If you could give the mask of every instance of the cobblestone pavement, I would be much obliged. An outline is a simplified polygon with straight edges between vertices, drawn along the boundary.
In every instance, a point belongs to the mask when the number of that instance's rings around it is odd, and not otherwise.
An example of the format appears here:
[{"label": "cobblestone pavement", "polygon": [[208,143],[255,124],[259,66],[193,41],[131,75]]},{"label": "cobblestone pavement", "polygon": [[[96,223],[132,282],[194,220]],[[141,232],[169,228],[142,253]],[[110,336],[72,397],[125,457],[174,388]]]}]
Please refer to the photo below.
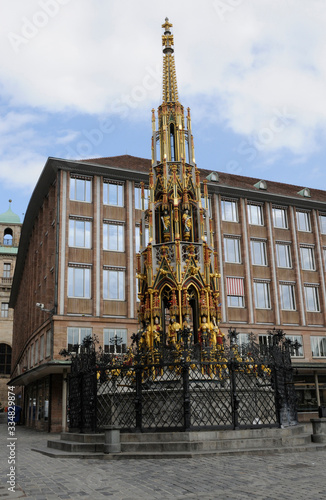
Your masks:
[{"label": "cobblestone pavement", "polygon": [[326,451],[278,454],[269,457],[251,456],[226,456],[222,457],[160,460],[134,460],[108,461],[80,459],[54,459],[32,451],[31,447],[44,446],[50,434],[37,432],[18,426],[16,433],[16,458],[17,472],[15,493],[8,491],[7,476],[9,469],[8,458],[9,454],[7,425],[0,425],[1,452],[0,461],[1,478],[0,487],[0,498],[23,498],[28,500],[77,499],[90,499],[99,500],[107,498],[114,500],[162,499],[166,500],[195,499],[224,499],[241,500],[245,499],[282,500],[326,500]]}]

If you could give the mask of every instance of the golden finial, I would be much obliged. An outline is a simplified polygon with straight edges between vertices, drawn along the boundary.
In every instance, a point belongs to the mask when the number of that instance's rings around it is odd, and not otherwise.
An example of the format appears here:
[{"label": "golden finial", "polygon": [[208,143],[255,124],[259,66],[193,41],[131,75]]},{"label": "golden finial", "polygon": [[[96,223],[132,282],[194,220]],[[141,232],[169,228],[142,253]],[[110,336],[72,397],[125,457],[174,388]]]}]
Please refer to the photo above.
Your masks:
[{"label": "golden finial", "polygon": [[178,96],[176,76],[173,45],[174,45],[173,35],[171,33],[170,29],[173,25],[170,23],[168,18],[166,18],[165,22],[162,26],[165,30],[162,36],[162,41],[164,57],[163,64],[163,102],[178,102]]}]

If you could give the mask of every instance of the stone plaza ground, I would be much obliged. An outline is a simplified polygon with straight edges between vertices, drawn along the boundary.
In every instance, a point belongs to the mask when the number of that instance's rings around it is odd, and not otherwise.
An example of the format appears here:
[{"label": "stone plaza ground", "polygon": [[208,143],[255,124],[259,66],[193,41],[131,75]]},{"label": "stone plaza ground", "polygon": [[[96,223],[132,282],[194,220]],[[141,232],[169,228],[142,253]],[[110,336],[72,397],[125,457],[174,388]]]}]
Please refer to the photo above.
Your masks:
[{"label": "stone plaza ground", "polygon": [[1,475],[0,498],[22,498],[26,500],[85,499],[98,500],[108,498],[114,500],[167,499],[223,499],[242,500],[246,499],[277,500],[321,500],[326,499],[326,451],[314,451],[279,454],[268,456],[248,456],[244,455],[203,457],[189,459],[133,460],[105,461],[100,460],[51,458],[31,450],[32,447],[45,447],[47,439],[55,436],[19,427],[16,432],[17,442],[15,451],[17,470],[15,494],[8,491],[7,476],[9,472],[8,455],[8,439],[7,426],[3,423],[0,427],[1,450],[0,465]]}]

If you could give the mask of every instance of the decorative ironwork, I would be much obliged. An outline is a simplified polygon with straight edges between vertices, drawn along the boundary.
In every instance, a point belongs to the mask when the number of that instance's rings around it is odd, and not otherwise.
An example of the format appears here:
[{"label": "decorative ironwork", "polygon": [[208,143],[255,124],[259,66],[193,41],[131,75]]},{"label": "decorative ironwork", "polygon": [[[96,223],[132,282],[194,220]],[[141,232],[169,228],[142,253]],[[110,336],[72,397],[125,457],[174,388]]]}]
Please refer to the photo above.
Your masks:
[{"label": "decorative ironwork", "polygon": [[179,339],[175,344],[151,348],[142,341],[143,331],[133,335],[133,344],[124,355],[115,355],[96,348],[96,339],[87,338],[81,346],[76,346],[73,353],[62,352],[65,356],[70,355],[72,364],[69,379],[69,427],[84,432],[94,431],[108,425],[114,425],[126,430],[184,430],[204,428],[226,428],[230,429],[269,426],[292,425],[296,423],[296,400],[294,391],[290,353],[293,346],[281,330],[269,331],[268,344],[261,346],[256,343],[254,336],[249,337],[249,343],[238,346],[236,330],[229,330],[230,343],[219,345],[192,344],[189,326],[180,331]]}]

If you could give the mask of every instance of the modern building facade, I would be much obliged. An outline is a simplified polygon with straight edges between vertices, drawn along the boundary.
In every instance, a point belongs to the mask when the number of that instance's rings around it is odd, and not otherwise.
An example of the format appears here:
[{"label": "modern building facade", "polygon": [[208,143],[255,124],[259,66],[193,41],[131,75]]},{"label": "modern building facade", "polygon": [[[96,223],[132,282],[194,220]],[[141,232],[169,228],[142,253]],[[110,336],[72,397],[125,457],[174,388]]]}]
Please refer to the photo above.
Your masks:
[{"label": "modern building facade", "polygon": [[[67,377],[70,363],[60,356],[60,350],[81,342],[86,335],[95,335],[105,350],[118,353],[125,350],[133,333],[139,329],[138,315],[137,252],[146,245],[151,234],[150,219],[142,218],[142,212],[147,210],[151,167],[160,161],[173,171],[177,159],[173,156],[157,159],[154,153],[151,160],[126,155],[82,161],[73,161],[49,158],[32,195],[24,221],[9,306],[15,308],[12,371],[11,383],[19,388],[24,400],[24,418],[27,425],[46,430],[59,431],[65,428],[67,420]],[[266,342],[267,329],[283,329],[291,339],[299,341],[293,352],[293,363],[297,371],[295,377],[302,419],[315,415],[318,407],[326,404],[326,192],[220,172],[207,168],[199,170],[203,223],[213,248],[217,253],[219,270],[220,329],[226,336],[229,328],[238,328],[240,345],[252,331],[260,343]],[[153,113],[153,152],[158,141],[166,141],[171,151],[177,134],[186,134],[182,120],[169,136],[156,134],[155,117]],[[174,91],[176,87],[175,73],[165,64],[163,82],[173,82]],[[188,163],[194,162],[193,140],[187,125]],[[165,49],[169,49],[170,32],[166,32]],[[164,87],[163,101],[171,89]],[[141,198],[141,182],[146,186]]]},{"label": "modern building facade", "polygon": [[8,392],[7,383],[10,377],[12,346],[13,314],[13,310],[9,308],[9,302],[11,289],[19,243],[21,226],[20,217],[11,210],[11,199],[8,210],[0,215],[0,301],[1,305],[0,320],[0,402],[3,407],[7,406]]}]

